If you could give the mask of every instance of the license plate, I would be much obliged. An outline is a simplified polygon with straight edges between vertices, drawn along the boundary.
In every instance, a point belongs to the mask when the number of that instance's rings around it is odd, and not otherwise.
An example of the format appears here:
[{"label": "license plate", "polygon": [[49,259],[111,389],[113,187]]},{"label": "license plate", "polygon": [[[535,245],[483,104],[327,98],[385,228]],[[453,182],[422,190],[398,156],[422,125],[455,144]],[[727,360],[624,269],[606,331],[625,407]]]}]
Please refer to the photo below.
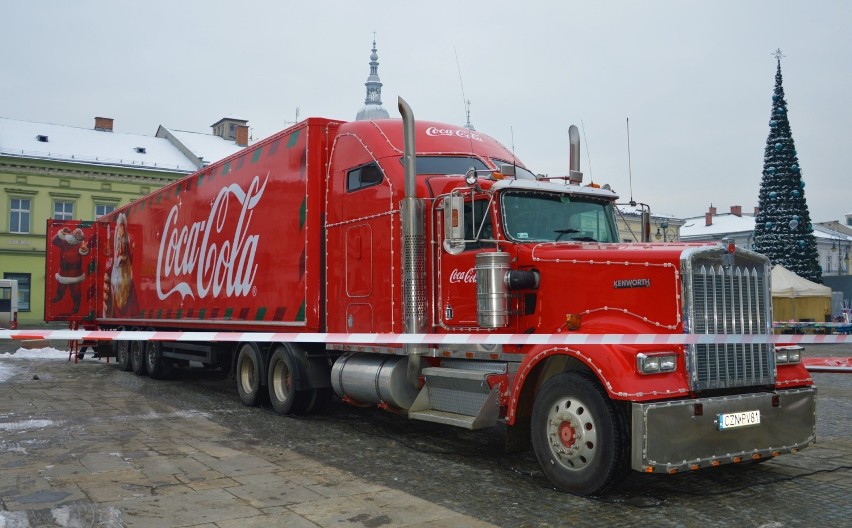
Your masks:
[{"label": "license plate", "polygon": [[760,410],[755,410],[749,411],[731,413],[718,414],[718,430],[724,430],[749,426],[755,426],[760,425]]}]

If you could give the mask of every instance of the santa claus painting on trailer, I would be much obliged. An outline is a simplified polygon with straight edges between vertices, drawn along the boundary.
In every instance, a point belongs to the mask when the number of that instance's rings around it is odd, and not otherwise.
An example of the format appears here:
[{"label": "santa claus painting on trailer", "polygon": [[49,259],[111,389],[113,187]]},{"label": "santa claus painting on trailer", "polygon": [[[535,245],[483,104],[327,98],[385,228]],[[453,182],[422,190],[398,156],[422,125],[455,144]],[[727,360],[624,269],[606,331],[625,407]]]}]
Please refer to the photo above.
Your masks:
[{"label": "santa claus painting on trailer", "polygon": [[52,244],[58,247],[60,251],[60,270],[53,275],[57,283],[56,295],[51,299],[51,303],[58,303],[62,300],[69,291],[73,304],[72,313],[77,314],[81,305],[82,289],[81,283],[85,280],[85,274],[83,268],[83,261],[90,251],[82,230],[78,228],[71,230],[64,226],[52,239]]},{"label": "santa claus painting on trailer", "polygon": [[133,276],[132,263],[133,255],[131,238],[128,232],[127,219],[124,213],[120,213],[116,219],[115,229],[112,252],[112,257],[107,263],[104,279],[104,304],[103,308],[105,317],[122,317],[138,315],[139,307],[135,289],[135,282]]}]

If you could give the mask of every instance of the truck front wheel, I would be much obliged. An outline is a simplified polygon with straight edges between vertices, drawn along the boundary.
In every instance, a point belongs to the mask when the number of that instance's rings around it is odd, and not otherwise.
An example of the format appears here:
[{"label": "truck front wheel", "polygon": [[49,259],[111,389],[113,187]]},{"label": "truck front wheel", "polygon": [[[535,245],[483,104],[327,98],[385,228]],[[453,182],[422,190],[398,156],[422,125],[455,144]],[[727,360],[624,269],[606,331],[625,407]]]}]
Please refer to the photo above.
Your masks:
[{"label": "truck front wheel", "polygon": [[581,495],[590,495],[603,492],[623,477],[628,467],[628,440],[626,420],[598,383],[589,375],[577,372],[566,372],[553,377],[542,386],[535,400],[531,423],[531,441],[538,461],[549,481],[562,490]]},{"label": "truck front wheel", "polygon": [[256,406],[261,403],[261,374],[260,353],[256,346],[250,343],[246,343],[240,347],[237,359],[236,370],[236,374],[237,386],[241,401],[247,406]]}]

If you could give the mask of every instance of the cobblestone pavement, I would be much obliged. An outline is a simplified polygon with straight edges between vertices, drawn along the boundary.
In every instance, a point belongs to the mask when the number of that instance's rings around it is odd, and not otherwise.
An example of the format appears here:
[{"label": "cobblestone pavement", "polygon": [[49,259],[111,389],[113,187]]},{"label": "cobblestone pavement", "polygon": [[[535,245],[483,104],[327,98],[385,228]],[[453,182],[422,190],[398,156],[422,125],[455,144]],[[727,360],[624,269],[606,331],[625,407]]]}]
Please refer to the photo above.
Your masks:
[{"label": "cobblestone pavement", "polygon": [[[432,527],[663,526],[667,527],[716,526],[775,528],[802,526],[848,527],[852,512],[852,374],[813,374],[819,387],[817,444],[803,451],[758,464],[725,467],[672,476],[633,473],[611,495],[585,499],[550,489],[531,453],[504,455],[500,427],[474,432],[409,420],[375,409],[356,409],[334,401],[326,414],[301,419],[278,417],[268,408],[246,408],[240,404],[233,384],[214,371],[191,370],[172,380],[159,381],[119,371],[115,365],[87,358],[76,364],[60,360],[9,360],[0,355],[6,374],[0,378],[0,527],[132,527],[190,526],[208,528],[265,526],[320,527]],[[852,356],[852,345],[808,346],[807,355]]]}]

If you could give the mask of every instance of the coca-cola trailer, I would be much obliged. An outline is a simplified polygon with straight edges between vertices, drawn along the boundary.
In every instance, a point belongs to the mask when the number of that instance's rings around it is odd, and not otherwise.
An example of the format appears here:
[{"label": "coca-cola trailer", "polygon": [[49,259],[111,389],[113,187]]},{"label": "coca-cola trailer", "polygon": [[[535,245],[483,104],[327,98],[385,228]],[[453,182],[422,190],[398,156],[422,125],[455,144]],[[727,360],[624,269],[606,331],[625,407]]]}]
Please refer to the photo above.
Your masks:
[{"label": "coca-cola trailer", "polygon": [[[173,368],[196,361],[232,372],[243,404],[256,405],[267,399],[279,414],[315,412],[335,393],[345,402],[388,408],[416,419],[473,429],[505,423],[508,449],[533,448],[546,476],[559,488],[581,494],[601,493],[629,470],[670,473],[772,457],[804,448],[815,440],[815,389],[797,348],[775,347],[769,339],[730,339],[729,335],[764,338],[771,333],[769,263],[765,257],[734,245],[621,243],[616,226],[613,190],[582,184],[577,127],[570,127],[571,169],[567,177],[536,177],[505,148],[487,135],[446,124],[416,121],[407,105],[399,100],[403,119],[350,122],[312,117],[90,223],[49,221],[46,319],[71,321],[102,330],[246,331],[244,341],[116,341],[111,347],[120,368],[161,379]],[[378,334],[372,343],[277,341],[259,338],[270,333]],[[446,344],[434,339],[399,345],[398,335],[470,336],[473,343],[495,333],[531,337],[529,341],[496,340],[495,344]],[[640,341],[636,336],[706,336],[705,340]],[[588,337],[569,345],[536,335]]]}]

